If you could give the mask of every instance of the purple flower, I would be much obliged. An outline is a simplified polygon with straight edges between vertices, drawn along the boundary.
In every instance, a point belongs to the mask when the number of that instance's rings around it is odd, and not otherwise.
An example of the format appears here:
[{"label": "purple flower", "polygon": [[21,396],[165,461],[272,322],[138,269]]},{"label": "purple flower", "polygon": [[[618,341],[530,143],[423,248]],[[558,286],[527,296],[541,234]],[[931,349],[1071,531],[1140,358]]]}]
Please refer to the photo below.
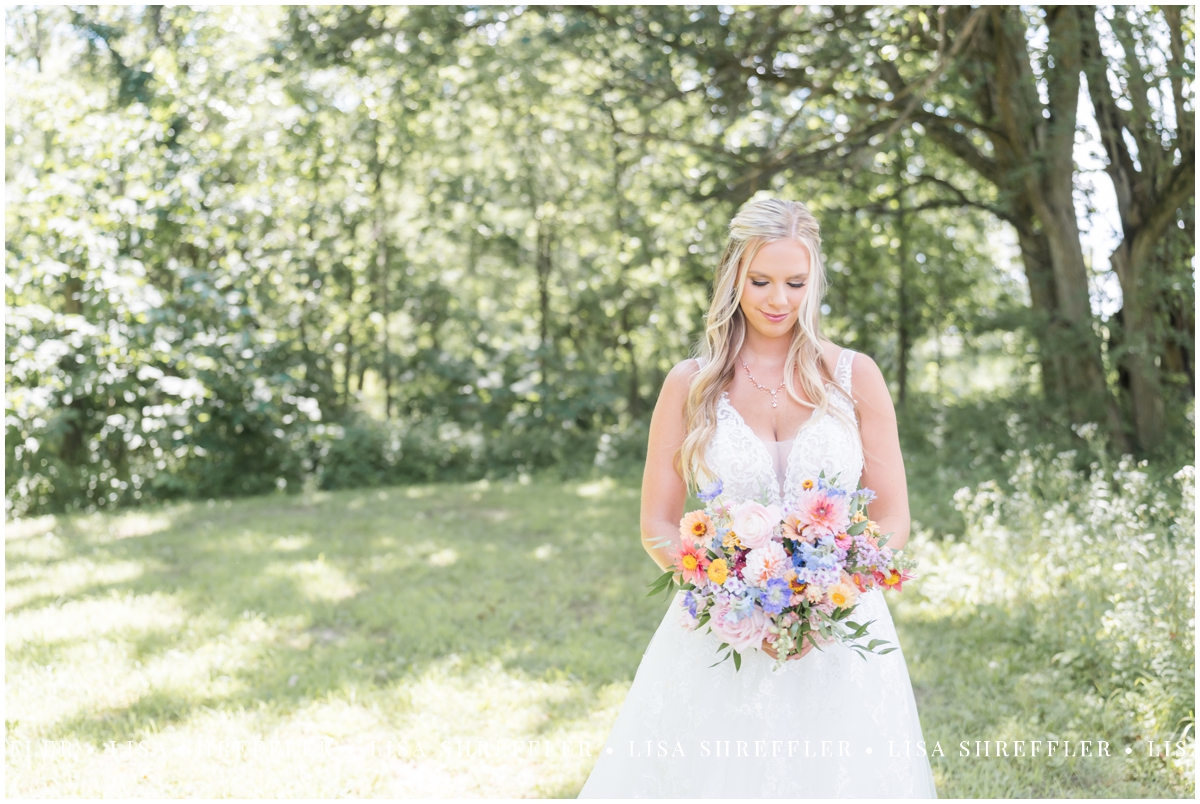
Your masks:
[{"label": "purple flower", "polygon": [[876,499],[877,495],[871,490],[867,488],[861,488],[854,493],[854,496],[858,497],[864,504],[868,504]]},{"label": "purple flower", "polygon": [[769,580],[760,598],[760,602],[765,613],[775,615],[780,613],[790,602],[791,594],[789,583],[780,577]]},{"label": "purple flower", "polygon": [[722,493],[723,489],[722,481],[719,479],[697,492],[697,498],[706,503],[710,502]]}]

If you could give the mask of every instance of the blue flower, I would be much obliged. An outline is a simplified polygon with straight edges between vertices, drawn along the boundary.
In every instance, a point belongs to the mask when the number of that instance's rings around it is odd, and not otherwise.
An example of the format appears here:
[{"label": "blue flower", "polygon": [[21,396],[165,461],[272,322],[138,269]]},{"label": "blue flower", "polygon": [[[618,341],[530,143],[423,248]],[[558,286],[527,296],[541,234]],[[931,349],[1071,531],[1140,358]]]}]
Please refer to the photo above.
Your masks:
[{"label": "blue flower", "polygon": [[710,502],[722,493],[723,489],[722,481],[719,479],[697,492],[697,498],[706,503]]},{"label": "blue flower", "polygon": [[779,578],[772,578],[767,584],[759,599],[764,611],[769,614],[778,614],[789,604],[791,596],[790,586],[786,580]]},{"label": "blue flower", "polygon": [[868,504],[876,499],[877,495],[871,490],[867,488],[862,488],[853,493],[865,504]]},{"label": "blue flower", "polygon": [[822,476],[818,478],[818,489],[826,491],[829,495],[837,497],[846,496],[849,492],[837,485],[829,481]]},{"label": "blue flower", "polygon": [[683,602],[691,617],[695,618],[697,615],[697,602],[696,598],[690,590],[685,593]]},{"label": "blue flower", "polygon": [[735,623],[741,619],[751,615],[755,601],[753,595],[736,598],[730,601],[729,610],[726,616],[727,623]]}]

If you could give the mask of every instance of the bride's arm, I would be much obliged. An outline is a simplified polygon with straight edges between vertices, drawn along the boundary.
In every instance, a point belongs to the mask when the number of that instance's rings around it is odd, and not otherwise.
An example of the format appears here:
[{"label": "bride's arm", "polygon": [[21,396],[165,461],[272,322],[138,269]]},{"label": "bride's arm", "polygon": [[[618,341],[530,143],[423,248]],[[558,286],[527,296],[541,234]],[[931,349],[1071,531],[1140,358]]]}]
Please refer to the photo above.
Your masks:
[{"label": "bride's arm", "polygon": [[876,363],[867,355],[858,352],[852,360],[852,392],[858,404],[861,421],[860,426],[864,455],[864,469],[861,476],[861,484],[876,493],[877,497],[869,506],[869,515],[879,526],[882,533],[891,535],[885,545],[894,551],[904,548],[909,538],[911,524],[905,470],[899,442],[896,414],[886,381]]},{"label": "bride's arm", "polygon": [[675,465],[676,455],[686,436],[686,429],[683,413],[691,377],[698,369],[697,361],[689,359],[676,365],[665,378],[651,421],[642,487],[640,523],[643,546],[657,564],[665,571],[673,566],[668,547],[654,545],[665,540],[676,541],[687,495],[686,483]]}]

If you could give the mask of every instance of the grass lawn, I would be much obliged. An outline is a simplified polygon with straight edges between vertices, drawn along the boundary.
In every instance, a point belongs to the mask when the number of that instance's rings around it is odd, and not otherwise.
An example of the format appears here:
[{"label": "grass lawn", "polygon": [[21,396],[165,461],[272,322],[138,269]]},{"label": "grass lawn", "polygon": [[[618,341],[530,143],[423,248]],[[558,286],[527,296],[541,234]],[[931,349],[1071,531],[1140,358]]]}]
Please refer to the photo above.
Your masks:
[{"label": "grass lawn", "polygon": [[[17,797],[233,796],[246,797],[408,796],[573,797],[585,780],[667,603],[643,595],[657,571],[638,544],[638,489],[618,482],[536,482],[428,486],[181,504],[120,514],[23,520],[6,526],[6,795]],[[932,761],[941,797],[1133,797],[1181,795],[1139,757],[1048,759],[960,757],[960,741],[1062,738],[1080,732],[1087,695],[1072,695],[1049,667],[1030,666],[1018,626],[997,617],[936,616],[900,597],[891,600],[921,710],[925,738],[946,753]]]}]

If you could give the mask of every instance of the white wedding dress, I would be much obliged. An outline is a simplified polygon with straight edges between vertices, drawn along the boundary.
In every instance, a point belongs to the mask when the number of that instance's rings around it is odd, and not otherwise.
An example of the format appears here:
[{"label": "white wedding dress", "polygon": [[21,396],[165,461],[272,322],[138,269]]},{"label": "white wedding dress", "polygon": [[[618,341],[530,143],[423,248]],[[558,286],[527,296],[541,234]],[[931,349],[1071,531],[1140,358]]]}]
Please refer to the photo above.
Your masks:
[{"label": "white wedding dress", "polygon": [[[748,798],[937,797],[910,678],[902,651],[864,657],[838,644],[815,650],[773,672],[774,660],[756,649],[743,655],[740,672],[730,659],[713,667],[721,640],[703,628],[687,632],[680,624],[683,593],[679,591],[650,642],[616,721],[579,798]],[[718,405],[717,430],[705,456],[731,498],[756,498],[765,487],[775,503],[793,501],[803,478],[840,473],[839,486],[856,489],[864,462],[857,432],[828,413],[800,431],[788,453],[782,494],[770,451],[723,395]],[[852,620],[873,622],[868,633],[899,647],[896,631],[882,591],[863,593]],[[833,376],[849,391],[852,351],[843,349]],[[830,382],[830,402],[853,416],[850,401]]]}]

